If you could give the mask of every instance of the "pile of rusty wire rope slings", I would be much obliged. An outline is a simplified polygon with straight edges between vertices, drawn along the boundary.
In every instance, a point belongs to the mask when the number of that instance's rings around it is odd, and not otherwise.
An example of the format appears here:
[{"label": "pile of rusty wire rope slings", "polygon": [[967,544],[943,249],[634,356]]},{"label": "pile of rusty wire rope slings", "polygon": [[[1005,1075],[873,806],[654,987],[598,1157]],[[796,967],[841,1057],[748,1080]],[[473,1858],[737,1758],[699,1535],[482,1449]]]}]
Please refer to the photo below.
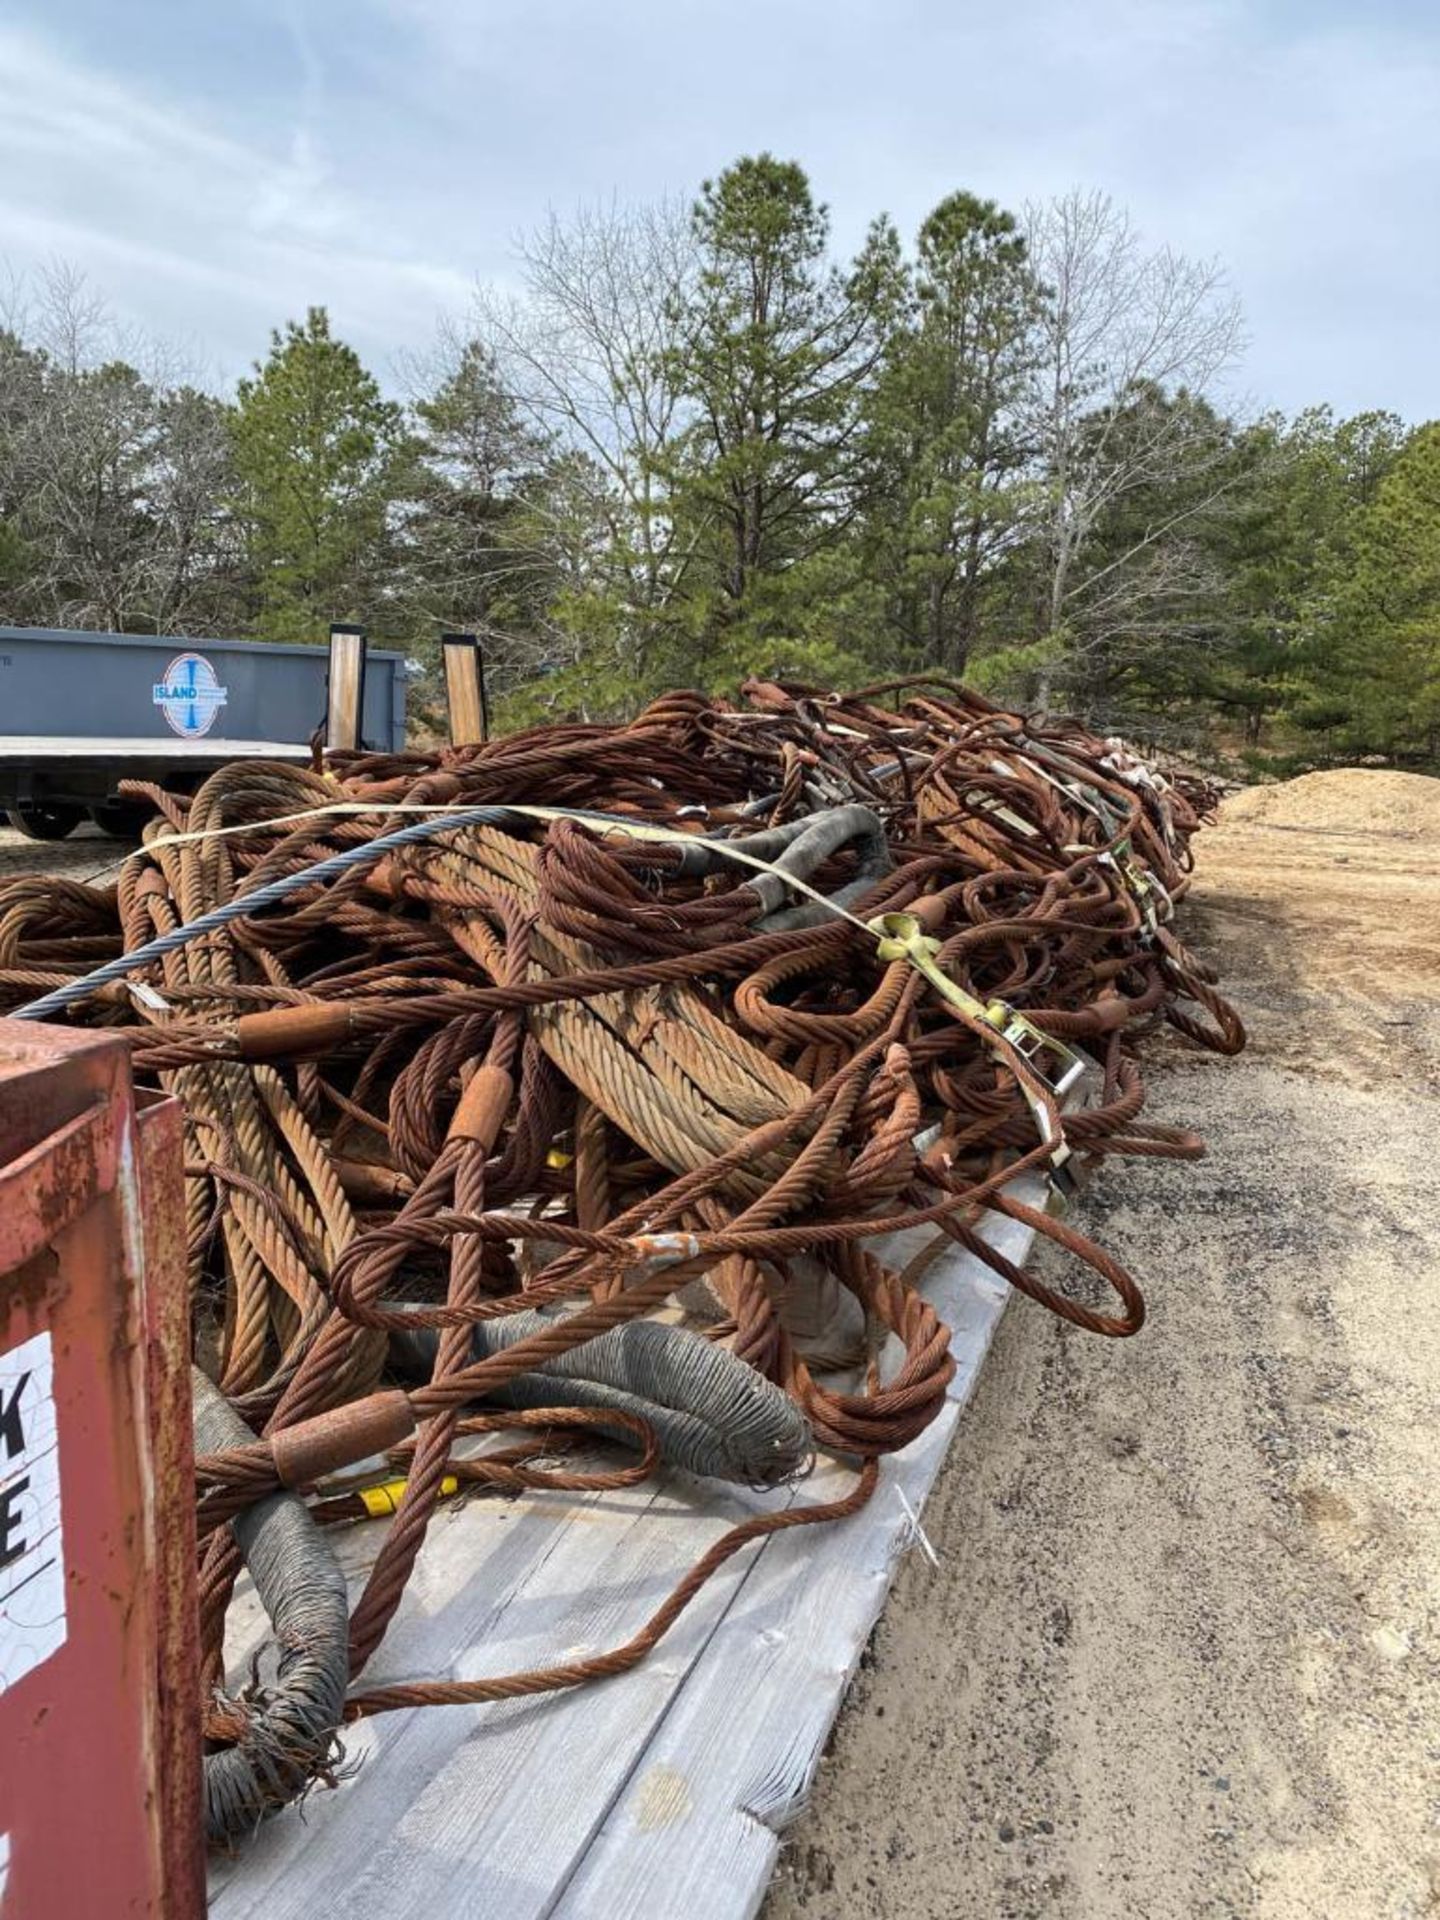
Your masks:
[{"label": "pile of rusty wire rope slings", "polygon": [[[956,1243],[1057,1315],[1101,1336],[1134,1334],[1145,1310],[1132,1276],[1066,1220],[1014,1197],[1016,1177],[1040,1172],[1064,1189],[1078,1167],[1110,1154],[1196,1157],[1193,1133],[1146,1122],[1135,1044],[1162,1026],[1221,1054],[1243,1046],[1241,1024],[1173,927],[1209,789],[1154,774],[1118,742],[1002,711],[955,684],[927,679],[842,695],[750,681],[736,703],[675,692],[622,726],[557,725],[438,754],[337,754],[310,771],[239,762],[211,776],[191,799],[131,784],[155,815],[110,887],[34,877],[0,882],[0,1010],[122,1030],[138,1074],[184,1099],[196,1396],[208,1832],[226,1842],[333,1770],[343,1720],[404,1706],[497,1700],[619,1673],[643,1656],[723,1560],[766,1532],[842,1517],[870,1496],[881,1457],[916,1437],[941,1408],[953,1369],[947,1333],[919,1286],[929,1252]],[[629,1642],[608,1654],[493,1680],[356,1687],[400,1603],[438,1502],[458,1490],[627,1487],[663,1463],[760,1487],[800,1477],[819,1448],[856,1466],[851,1494],[755,1517],[722,1538]],[[285,1650],[273,1685],[223,1694],[224,1617],[245,1564]],[[1090,1270],[1063,1292],[1003,1259],[977,1231],[986,1209],[1019,1218]],[[352,1607],[324,1528],[387,1514],[384,1545]],[[928,1227],[929,1251],[898,1271],[875,1250],[881,1235]]]}]

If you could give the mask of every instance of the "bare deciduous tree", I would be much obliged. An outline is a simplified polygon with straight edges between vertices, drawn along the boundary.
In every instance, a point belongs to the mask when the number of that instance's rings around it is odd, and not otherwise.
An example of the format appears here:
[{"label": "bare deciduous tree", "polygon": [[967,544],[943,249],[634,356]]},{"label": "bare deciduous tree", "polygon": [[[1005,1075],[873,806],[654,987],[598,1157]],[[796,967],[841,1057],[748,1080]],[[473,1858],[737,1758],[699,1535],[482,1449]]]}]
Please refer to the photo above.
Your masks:
[{"label": "bare deciduous tree", "polygon": [[[1220,486],[1224,447],[1195,409],[1171,404],[1177,394],[1205,394],[1235,361],[1243,344],[1240,310],[1216,264],[1189,260],[1167,249],[1148,250],[1125,213],[1103,194],[1075,193],[1025,211],[1031,264],[1046,293],[1038,321],[1040,351],[1025,410],[1027,431],[1037,460],[1036,512],[1047,553],[1045,608],[1052,640],[1083,622],[1086,601],[1107,583],[1112,619],[1115,578],[1144,556],[1143,577],[1154,583],[1154,549],[1212,498],[1203,485],[1184,487],[1213,468]],[[1107,550],[1094,567],[1087,565],[1097,527],[1138,494],[1174,499],[1178,489],[1186,494],[1175,519],[1137,524],[1126,552]]]},{"label": "bare deciduous tree", "polygon": [[58,626],[177,629],[221,622],[230,611],[221,588],[233,577],[233,541],[227,538],[230,448],[224,404],[185,382],[184,356],[120,327],[80,272],[61,261],[10,287],[3,303],[3,353],[0,357],[0,511],[23,556],[7,589],[10,616]]},{"label": "bare deciduous tree", "polygon": [[[584,207],[566,222],[554,215],[519,248],[525,292],[509,300],[483,290],[477,301],[477,329],[494,350],[505,379],[530,423],[567,461],[568,486],[559,497],[609,529],[607,564],[619,569],[625,598],[640,616],[662,613],[683,574],[685,561],[658,476],[663,457],[684,425],[684,404],[675,379],[675,349],[698,263],[688,213],[680,203],[669,201],[636,209]],[[594,496],[578,503],[574,492],[589,476]]]},{"label": "bare deciduous tree", "polygon": [[157,632],[223,632],[235,620],[235,584],[244,566],[244,535],[229,504],[235,492],[232,446],[227,407],[211,395],[186,384],[161,394],[156,409],[156,428],[145,492],[153,530],[150,598]]}]

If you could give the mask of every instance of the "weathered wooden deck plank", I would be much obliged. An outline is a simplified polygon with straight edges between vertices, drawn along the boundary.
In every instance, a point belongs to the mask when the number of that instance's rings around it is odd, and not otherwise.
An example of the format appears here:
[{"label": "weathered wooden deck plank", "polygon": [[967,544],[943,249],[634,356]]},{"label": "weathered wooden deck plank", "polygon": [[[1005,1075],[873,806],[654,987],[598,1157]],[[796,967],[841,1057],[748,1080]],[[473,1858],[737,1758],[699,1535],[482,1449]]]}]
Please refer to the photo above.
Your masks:
[{"label": "weathered wooden deck plank", "polygon": [[[803,1802],[824,1741],[981,1364],[1009,1292],[981,1262],[950,1248],[932,1263],[923,1287],[951,1326],[958,1369],[946,1410],[914,1444],[886,1461],[876,1498],[859,1515],[834,1527],[777,1536],[739,1557],[714,1578],[649,1659],[628,1675],[562,1695],[477,1708],[432,1709],[382,1716],[345,1734],[356,1775],[271,1822],[237,1858],[214,1867],[210,1903],[218,1920],[306,1920],[337,1909],[379,1920],[685,1915],[687,1920],[737,1920],[759,1906],[784,1826]],[[366,1681],[445,1675],[477,1677],[601,1650],[627,1638],[698,1556],[743,1514],[794,1500],[830,1499],[851,1483],[846,1470],[828,1463],[799,1488],[764,1496],[668,1473],[652,1490],[473,1502],[446,1513],[434,1525],[399,1615]],[[358,1585],[379,1543],[379,1528],[360,1527],[340,1537],[342,1560]],[[238,1684],[265,1623],[240,1607],[229,1651]],[[985,1235],[1022,1260],[1031,1236],[1015,1222],[989,1215]]]},{"label": "weathered wooden deck plank", "polygon": [[[736,1920],[759,1908],[784,1829],[803,1807],[829,1731],[888,1592],[898,1559],[914,1541],[916,1524],[1006,1303],[1008,1287],[964,1256],[938,1262],[927,1292],[951,1324],[957,1371],[946,1410],[910,1446],[889,1459],[875,1499],[852,1521],[814,1535],[782,1534],[766,1544],[755,1574],[731,1604],[702,1661],[688,1674],[644,1759],[555,1909],[556,1920],[672,1913],[693,1920]],[[992,1237],[1012,1259],[1023,1259],[1031,1235],[1015,1222],[997,1220]],[[829,1464],[806,1485],[805,1498],[817,1500],[841,1491],[850,1476]]]}]

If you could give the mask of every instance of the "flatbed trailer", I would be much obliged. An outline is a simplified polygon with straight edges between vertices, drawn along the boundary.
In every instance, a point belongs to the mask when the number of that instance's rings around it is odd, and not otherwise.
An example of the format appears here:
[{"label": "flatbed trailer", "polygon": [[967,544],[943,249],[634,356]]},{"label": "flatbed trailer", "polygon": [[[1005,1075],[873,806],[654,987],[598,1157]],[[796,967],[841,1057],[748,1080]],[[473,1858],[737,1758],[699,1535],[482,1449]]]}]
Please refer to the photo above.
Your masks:
[{"label": "flatbed trailer", "polygon": [[62,839],[88,815],[106,830],[126,837],[135,823],[118,790],[122,780],[144,780],[184,793],[227,762],[251,758],[303,764],[311,758],[313,738],[329,734],[335,643],[348,643],[348,691],[354,703],[353,739],[328,742],[394,751],[404,744],[407,665],[400,653],[364,650],[359,628],[333,628],[331,649],[230,640],[0,628],[0,805],[14,827],[36,839]]}]

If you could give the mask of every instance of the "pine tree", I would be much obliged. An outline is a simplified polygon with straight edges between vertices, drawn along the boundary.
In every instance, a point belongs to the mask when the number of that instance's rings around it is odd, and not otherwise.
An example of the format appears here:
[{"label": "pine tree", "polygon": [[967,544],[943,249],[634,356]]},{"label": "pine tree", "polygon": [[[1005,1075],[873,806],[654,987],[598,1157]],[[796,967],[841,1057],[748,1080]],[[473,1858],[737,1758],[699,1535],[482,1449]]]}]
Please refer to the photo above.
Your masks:
[{"label": "pine tree", "polygon": [[[877,223],[855,265],[847,272],[828,263],[828,219],[800,166],[763,155],[740,160],[703,188],[692,217],[702,264],[677,353],[677,383],[695,414],[664,470],[669,512],[706,564],[695,568],[689,602],[703,657],[723,637],[743,647],[786,632],[804,595],[805,565],[833,552],[856,513],[862,459],[860,402],[863,384],[878,361],[897,284],[898,248],[889,223]],[[703,670],[725,672],[720,659],[702,660]]]},{"label": "pine tree", "polygon": [[417,634],[444,627],[482,632],[501,656],[527,653],[525,642],[541,616],[551,567],[545,551],[541,507],[548,450],[539,435],[526,427],[489,351],[479,341],[465,341],[432,392],[415,406],[415,503],[405,529],[404,570]]},{"label": "pine tree", "polygon": [[992,203],[960,191],[942,200],[920,228],[913,291],[892,338],[868,408],[867,441],[874,468],[868,530],[871,561],[889,589],[890,613],[901,647],[914,662],[962,674],[980,633],[985,592],[1023,516],[1025,447],[1014,411],[1034,356],[1033,326],[1039,295],[1015,219]]},{"label": "pine tree", "polygon": [[1414,430],[1374,487],[1373,496],[1354,518],[1347,558],[1311,611],[1313,699],[1296,714],[1301,724],[1326,734],[1343,753],[1375,752],[1401,759],[1433,762],[1440,754],[1440,423],[1431,422]]},{"label": "pine tree", "polygon": [[386,400],[352,349],[333,337],[325,309],[311,308],[303,325],[292,322],[273,336],[271,353],[252,378],[240,382],[233,426],[238,511],[245,525],[259,599],[258,628],[264,637],[278,641],[318,641],[332,620],[357,619],[393,627],[401,615],[389,603],[385,581],[397,506],[407,492],[412,457],[400,406]]}]

